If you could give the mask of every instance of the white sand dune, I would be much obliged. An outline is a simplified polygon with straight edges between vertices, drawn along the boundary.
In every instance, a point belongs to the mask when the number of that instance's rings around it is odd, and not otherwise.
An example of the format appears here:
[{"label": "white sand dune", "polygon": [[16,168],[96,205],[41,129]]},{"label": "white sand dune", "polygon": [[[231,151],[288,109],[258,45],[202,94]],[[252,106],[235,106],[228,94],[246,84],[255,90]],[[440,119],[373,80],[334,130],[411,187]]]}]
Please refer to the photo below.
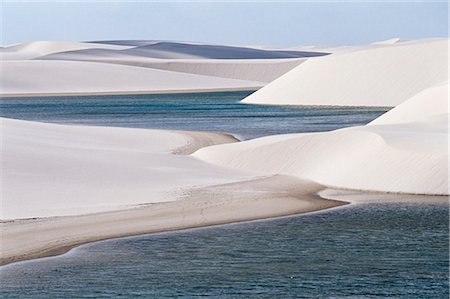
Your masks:
[{"label": "white sand dune", "polygon": [[407,42],[407,40],[405,40],[398,38],[392,38],[384,40],[381,41],[373,42],[372,45],[389,45],[396,44],[404,42]]},{"label": "white sand dune", "polygon": [[75,246],[85,243],[112,238],[219,224],[303,213],[329,208],[345,204],[344,202],[322,199],[314,194],[322,187],[315,184],[284,176],[275,176],[240,182],[190,190],[184,200],[146,205],[131,209],[94,214],[81,215],[73,217],[56,217],[33,219],[17,220],[0,223],[0,227],[2,235],[2,245],[0,259],[0,265],[21,260],[54,255],[63,253]]},{"label": "white sand dune", "polygon": [[94,94],[111,93],[139,93],[208,91],[217,90],[253,90],[261,87],[265,83],[207,76],[154,69],[104,63],[63,61],[38,60],[2,61],[2,78],[0,94],[4,96],[23,95]]},{"label": "white sand dune", "polygon": [[321,189],[320,185],[283,176],[265,177],[257,173],[227,169],[209,164],[186,155],[204,146],[236,141],[233,137],[217,133],[58,125],[7,119],[0,119],[2,147],[1,163],[2,175],[2,191],[0,231],[2,236],[0,265],[22,260],[60,254],[79,244],[110,238],[202,226],[302,213],[338,206],[345,203],[321,199],[315,193]]},{"label": "white sand dune", "polygon": [[149,56],[155,58],[197,58],[220,59],[263,59],[286,58],[295,58],[321,56],[325,54],[323,53],[300,51],[278,50],[267,50],[244,47],[216,45],[195,45],[182,43],[166,42],[161,42],[153,44],[141,46],[124,51],[130,54],[135,55]]},{"label": "white sand dune", "polygon": [[39,59],[54,60],[87,61],[128,65],[159,69],[210,76],[261,82],[270,82],[302,63],[309,57],[320,56],[326,54],[312,51],[295,51],[279,49],[273,50],[258,49],[247,47],[226,46],[189,43],[154,41],[116,41],[117,43],[138,46],[125,49],[117,49],[97,48],[68,51],[63,51],[39,57]]},{"label": "white sand dune", "polygon": [[[57,56],[65,60],[76,61],[80,61],[99,62],[150,68],[209,76],[268,83],[274,80],[305,61],[307,59],[229,59],[225,60],[217,59],[159,59],[130,56],[111,56],[95,54],[82,56],[78,56],[75,51],[74,53],[65,53],[64,56]],[[50,55],[39,59],[54,60],[54,56]]]},{"label": "white sand dune", "polygon": [[130,48],[130,46],[125,46],[109,44],[74,42],[52,41],[37,41],[33,42],[25,43],[0,48],[0,58],[3,60],[32,59],[38,57],[60,52],[81,50],[90,49],[94,48],[99,49],[122,50]]},{"label": "white sand dune", "polygon": [[448,104],[448,84],[431,88],[401,105],[367,126],[349,128],[323,133],[281,135],[257,139],[235,144],[213,146],[199,150],[194,156],[205,161],[230,168],[272,174],[276,173],[290,175],[309,180],[331,187],[372,191],[439,195],[448,194]]},{"label": "white sand dune", "polygon": [[[202,42],[195,41],[177,40],[96,40],[94,41],[86,41],[89,43],[97,43],[109,45],[113,45],[130,46],[134,47],[150,45],[162,42],[179,43],[193,45],[203,45],[206,43]],[[239,46],[241,45],[228,45],[232,47],[234,46],[239,47],[254,48],[258,49],[263,48],[264,50],[264,47],[257,46],[251,45]],[[211,43],[207,43],[211,45],[213,44]]]},{"label": "white sand dune", "polygon": [[155,41],[114,41],[99,43],[36,43],[8,47],[1,52],[23,60],[2,60],[2,95],[84,94],[256,89],[291,68],[300,65],[245,100],[251,103],[321,105],[398,106],[367,125],[320,133],[276,135],[238,143],[231,136],[216,133],[57,125],[6,119],[1,119],[2,153],[1,157],[2,183],[1,222],[2,246],[0,264],[61,253],[78,244],[115,237],[307,212],[344,204],[318,198],[316,194],[325,186],[357,190],[438,195],[449,195],[448,118],[447,48],[447,40],[404,41],[392,40],[366,46],[342,48],[327,57],[280,59],[284,55],[295,55],[291,51]]},{"label": "white sand dune", "polygon": [[443,38],[429,38],[417,40],[409,40],[397,38],[386,39],[388,40],[377,41],[369,44],[351,45],[308,45],[299,45],[287,48],[285,50],[318,52],[334,54],[332,53],[345,53],[364,50],[372,49],[391,46],[397,44],[411,44],[427,42],[436,41]]},{"label": "white sand dune", "polygon": [[268,50],[245,47],[219,45],[199,44],[194,44],[175,42],[160,41],[155,43],[146,44],[125,49],[107,49],[108,45],[104,46],[105,49],[82,49],[68,52],[58,51],[61,52],[52,55],[54,59],[64,59],[66,54],[76,55],[79,57],[94,55],[101,56],[132,56],[163,59],[270,59],[293,58],[299,58],[321,56],[328,53],[309,51],[279,50]]},{"label": "white sand dune", "polygon": [[159,130],[57,125],[7,119],[1,119],[2,154],[1,158],[2,180],[2,193],[0,231],[2,238],[0,254],[0,265],[22,260],[60,254],[79,244],[118,237],[203,226],[304,213],[337,206],[346,203],[322,199],[316,195],[323,186],[287,176],[274,176],[266,177],[254,173],[227,169],[212,165],[186,155],[177,155],[172,152],[189,153],[204,146],[237,141],[228,135],[205,132],[163,131]]},{"label": "white sand dune", "polygon": [[180,60],[160,61],[144,63],[144,67],[149,67],[157,69],[162,69],[172,71],[190,73],[218,77],[269,83],[307,60],[308,59],[276,59],[224,60],[207,59],[209,60]]},{"label": "white sand dune", "polygon": [[113,58],[118,60],[141,59],[147,59],[151,58],[155,59],[154,57],[141,55],[135,55],[126,51],[97,48],[88,49],[69,51],[63,51],[37,57],[37,59],[54,60],[66,60],[85,61],[89,61],[95,59],[109,59]]},{"label": "white sand dune", "polygon": [[243,103],[285,105],[321,105],[344,106],[396,106],[424,89],[448,80],[448,39],[430,39],[430,40],[374,45],[361,49],[341,52],[322,57],[318,57],[307,61],[243,100]]},{"label": "white sand dune", "polygon": [[114,45],[125,46],[134,47],[147,45],[152,44],[163,41],[161,40],[96,40],[94,41],[88,41],[88,43],[94,43],[106,45]]},{"label": "white sand dune", "polygon": [[205,145],[236,141],[231,137],[223,134],[192,132],[183,132],[105,127],[71,126],[39,123],[7,119],[1,119],[2,147],[2,198],[1,219],[10,219],[84,214],[128,208],[141,204],[178,200],[186,188],[189,188],[236,181],[251,177],[244,172],[232,171],[213,166],[185,155],[175,155],[171,153],[181,148],[185,152],[189,152]]},{"label": "white sand dune", "polygon": [[267,50],[245,47],[214,45],[195,43],[149,41],[73,42],[61,42],[41,41],[14,45],[0,49],[0,57],[2,61],[2,78],[0,96],[7,96],[89,94],[140,93],[215,91],[236,90],[256,90],[302,63],[308,58],[297,57],[311,57],[327,54],[311,51]]},{"label": "white sand dune", "polygon": [[372,121],[369,125],[378,125],[402,123],[415,122],[428,118],[440,116],[444,117],[448,115],[448,98],[445,100],[449,93],[449,87],[448,83],[443,83],[424,90],[398,106]]}]

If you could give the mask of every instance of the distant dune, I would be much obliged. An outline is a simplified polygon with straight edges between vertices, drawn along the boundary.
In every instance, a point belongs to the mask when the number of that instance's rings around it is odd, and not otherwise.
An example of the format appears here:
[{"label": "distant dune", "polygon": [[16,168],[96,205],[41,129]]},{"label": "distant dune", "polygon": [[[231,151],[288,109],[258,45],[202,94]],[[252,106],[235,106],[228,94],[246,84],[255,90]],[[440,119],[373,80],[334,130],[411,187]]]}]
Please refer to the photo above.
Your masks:
[{"label": "distant dune", "polygon": [[141,46],[127,50],[127,53],[134,55],[140,55],[148,57],[161,58],[197,58],[220,59],[263,59],[286,58],[293,58],[312,57],[325,55],[327,53],[301,51],[279,50],[266,50],[242,47],[213,45],[194,45],[181,43],[165,42],[161,42],[153,44]]},{"label": "distant dune", "polygon": [[309,60],[264,87],[243,100],[244,103],[282,105],[320,105],[343,106],[396,106],[422,90],[448,80],[448,39],[433,39],[428,40],[370,45]]},{"label": "distant dune", "polygon": [[134,47],[141,46],[160,42],[163,40],[99,40],[95,41],[86,41],[89,43],[94,43],[108,45],[117,45]]},{"label": "distant dune", "polygon": [[82,94],[143,93],[187,92],[202,91],[237,90],[250,90],[260,88],[265,83],[222,78],[170,71],[113,64],[88,62],[37,60],[23,61],[2,61],[2,70],[6,75],[2,78],[1,95],[7,96]]},{"label": "distant dune", "polygon": [[[254,59],[250,60],[238,59],[230,59],[226,60],[214,59],[164,59],[144,58],[129,56],[118,56],[88,55],[81,57],[76,54],[70,54],[65,54],[66,60],[73,61],[98,62],[141,67],[165,70],[176,72],[187,73],[240,80],[255,81],[267,83],[274,80],[305,61],[307,59]],[[53,60],[54,56],[50,55],[39,59],[46,59]]]},{"label": "distant dune", "polygon": [[70,42],[37,41],[0,48],[4,78],[0,90],[0,96],[93,94],[186,92],[241,90],[256,90],[287,72],[311,57],[322,56],[328,53],[311,51],[279,50],[191,43],[155,41],[136,41]]},{"label": "distant dune", "polygon": [[389,112],[367,126],[349,128],[323,133],[279,135],[266,137],[234,144],[214,146],[199,150],[194,156],[208,162],[227,167],[250,171],[258,171],[267,174],[277,173],[295,176],[302,179],[308,179],[326,186],[371,191],[440,195],[448,194],[448,83],[425,91]]},{"label": "distant dune", "polygon": [[[345,204],[320,198],[317,194],[328,187],[357,190],[412,194],[449,195],[448,154],[449,128],[448,39],[410,41],[392,40],[361,46],[326,47],[301,47],[277,50],[260,47],[240,47],[157,41],[108,41],[84,43],[36,42],[1,48],[2,65],[1,96],[184,92],[230,90],[255,90],[271,82],[245,99],[244,103],[285,105],[397,106],[367,125],[319,133],[276,135],[240,142],[231,136],[218,133],[47,124],[1,118],[2,157],[2,203],[0,227],[3,241],[0,264],[63,253],[78,244],[118,237],[309,212]],[[325,51],[333,54],[322,56]]]},{"label": "distant dune", "polygon": [[31,59],[55,53],[70,51],[82,50],[95,48],[100,49],[121,50],[129,48],[128,46],[101,44],[92,43],[72,42],[50,41],[36,41],[34,42],[24,43],[6,47],[0,48],[0,58],[4,60],[19,59]]},{"label": "distant dune", "polygon": [[[136,46],[125,49],[105,49],[102,53],[109,56],[120,55],[137,56],[150,58],[169,59],[262,59],[297,58],[323,56],[329,54],[315,51],[279,50],[270,50],[245,47],[217,45],[201,44],[195,44],[176,42],[156,41],[158,42],[140,43]],[[78,55],[91,55],[91,51],[76,50]],[[53,56],[56,58],[63,57],[64,53]],[[104,44],[99,44],[104,48]]]},{"label": "distant dune", "polygon": [[243,80],[255,81],[269,83],[308,59],[299,59],[259,59],[245,60],[241,59],[229,60],[207,59],[203,60],[155,60],[147,62],[143,61],[136,62],[127,60],[125,64],[133,64],[158,69],[203,75],[209,76]]}]

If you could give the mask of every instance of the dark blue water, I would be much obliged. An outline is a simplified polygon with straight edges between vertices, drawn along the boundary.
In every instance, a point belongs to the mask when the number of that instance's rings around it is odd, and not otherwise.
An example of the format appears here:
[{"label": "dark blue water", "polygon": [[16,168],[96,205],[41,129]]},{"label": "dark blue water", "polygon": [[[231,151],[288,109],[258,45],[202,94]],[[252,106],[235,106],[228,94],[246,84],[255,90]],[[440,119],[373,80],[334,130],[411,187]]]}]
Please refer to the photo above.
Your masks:
[{"label": "dark blue water", "polygon": [[176,297],[195,298],[206,295],[215,298],[448,298],[448,206],[446,199],[438,200],[424,197],[418,202],[361,204],[302,216],[222,226],[101,242],[80,247],[60,257],[31,261],[3,267],[1,273],[2,298],[172,298]]},{"label": "dark blue water", "polygon": [[6,98],[0,99],[0,116],[13,118],[48,122],[148,128],[220,131],[234,134],[243,139],[253,138],[268,135],[287,133],[326,131],[351,126],[366,124],[386,111],[388,108],[337,108],[293,107],[250,105],[238,103],[250,92],[223,92],[221,93],[206,93],[151,95],[84,96],[74,97]]},{"label": "dark blue water", "polygon": [[[318,213],[274,220],[262,221],[107,241],[80,247],[63,256],[13,264],[0,268],[1,298],[171,298],[175,297],[194,298],[206,295],[215,298],[448,298],[449,211],[446,199],[411,197],[411,201],[353,205]],[[0,116],[49,122],[149,128],[207,130],[233,133],[245,139],[283,133],[323,131],[365,124],[385,112],[385,108],[328,108],[260,106],[239,104],[247,92],[171,95],[150,95],[55,97],[0,99]]]}]

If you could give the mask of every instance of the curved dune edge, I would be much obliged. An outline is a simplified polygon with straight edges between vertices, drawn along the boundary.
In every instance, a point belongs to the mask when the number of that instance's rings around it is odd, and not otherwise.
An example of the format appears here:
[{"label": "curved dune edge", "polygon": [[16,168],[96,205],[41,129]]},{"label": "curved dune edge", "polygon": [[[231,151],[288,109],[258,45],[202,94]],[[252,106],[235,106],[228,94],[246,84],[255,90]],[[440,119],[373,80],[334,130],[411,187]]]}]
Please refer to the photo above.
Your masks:
[{"label": "curved dune edge", "polygon": [[171,130],[175,133],[184,135],[189,137],[185,145],[179,147],[172,150],[172,154],[181,155],[189,155],[204,147],[215,145],[230,143],[239,142],[239,139],[231,135],[222,133],[195,131]]},{"label": "curved dune edge", "polygon": [[[447,96],[448,85],[444,84],[422,92],[368,125],[322,133],[294,134],[271,136],[233,144],[213,145],[205,148],[201,146],[233,141],[232,137],[223,135],[217,140],[211,140],[208,132],[169,132],[154,130],[66,126],[7,120],[18,126],[23,126],[29,134],[30,126],[50,130],[51,136],[62,142],[56,131],[65,134],[70,133],[70,140],[80,146],[76,133],[91,134],[95,137],[106,134],[109,142],[120,137],[120,151],[127,152],[127,146],[132,147],[134,152],[148,150],[145,139],[149,137],[164,139],[165,134],[174,134],[182,139],[174,142],[174,135],[170,137],[170,144],[158,142],[159,151],[186,154],[197,148],[202,148],[190,156],[182,156],[191,161],[193,156],[224,167],[219,169],[209,164],[200,170],[216,174],[228,167],[236,172],[226,173],[220,180],[235,180],[231,183],[223,183],[196,188],[185,188],[183,200],[167,202],[144,203],[129,209],[62,217],[42,217],[31,219],[5,221],[0,224],[2,232],[2,256],[0,263],[5,264],[28,259],[61,254],[78,245],[99,240],[150,233],[305,213],[342,205],[346,202],[328,201],[320,196],[327,187],[358,190],[439,195],[448,195],[448,155],[447,151],[448,131],[448,113],[440,113],[448,105]],[[124,149],[122,133],[126,133],[127,143]],[[40,134],[39,140],[45,139],[48,144],[48,136]],[[190,165],[177,164],[179,168],[176,172]],[[35,240],[36,233],[40,234],[40,240]],[[198,143],[191,140],[202,140]]]},{"label": "curved dune edge", "polygon": [[331,188],[349,189],[381,192],[438,195],[449,195],[448,122],[448,83],[435,86],[425,90],[365,126],[347,128],[329,132],[304,134],[294,134],[264,137],[235,144],[219,145],[201,149],[192,155],[204,161],[232,169],[260,172],[266,174],[282,174],[313,181]]},{"label": "curved dune edge", "polygon": [[[278,141],[274,138],[265,138],[242,142],[235,145],[222,145],[205,148],[195,152],[194,156],[204,161],[225,167],[248,171],[255,171],[267,174],[279,173],[313,181],[328,187],[381,192],[439,195],[448,195],[448,159],[446,143],[447,139],[445,135],[440,133],[412,132],[407,132],[408,128],[364,128],[360,127],[326,133],[314,134],[301,134],[290,136],[285,136],[285,140]],[[423,144],[424,139],[429,139],[429,143]]]},{"label": "curved dune edge", "polygon": [[128,208],[138,204],[172,201],[183,195],[184,189],[232,182],[250,178],[255,175],[239,171],[232,171],[208,164],[186,155],[202,147],[211,145],[238,141],[228,134],[208,132],[173,131],[90,126],[60,125],[0,118],[2,143],[2,206],[0,219],[6,220],[39,217],[66,216],[109,211]]},{"label": "curved dune edge", "polygon": [[308,60],[247,97],[242,102],[252,104],[288,105],[367,106],[394,107],[413,96],[422,90],[448,80],[448,39],[430,39],[410,42],[396,43],[382,46],[373,45],[347,52],[341,52]]},{"label": "curved dune edge", "polygon": [[237,141],[234,137],[224,134],[207,132],[173,131],[50,124],[9,119],[1,119],[2,141],[2,162],[3,178],[2,219],[0,229],[2,235],[0,264],[60,254],[77,245],[105,239],[258,219],[304,213],[336,206],[344,203],[321,199],[315,194],[321,189],[320,185],[284,176],[265,177],[252,172],[232,171],[202,162],[186,154],[206,146]]},{"label": "curved dune edge", "polygon": [[30,42],[13,45],[4,47],[0,47],[0,56],[3,60],[20,59],[31,59],[46,55],[49,55],[61,52],[83,50],[96,48],[95,49],[124,50],[130,48],[130,46],[103,44],[84,42],[49,41],[33,41],[35,42]]},{"label": "curved dune edge", "polygon": [[424,122],[426,122],[426,118],[432,118],[438,115],[448,115],[448,102],[449,86],[448,82],[442,82],[442,83],[423,90],[406,101],[369,123],[369,125],[384,125],[400,123],[416,122],[425,119]]},{"label": "curved dune edge", "polygon": [[85,43],[79,42],[38,41],[0,48],[0,55],[3,76],[0,88],[0,97],[37,96],[96,95],[201,92],[221,91],[256,90],[300,64],[311,57],[325,55],[329,53],[289,50],[273,50],[244,47],[213,45],[206,44],[156,41],[121,41]]},{"label": "curved dune edge", "polygon": [[[157,59],[141,57],[105,57],[92,55],[87,57],[68,57],[66,60],[116,64],[156,69],[208,76],[267,83],[272,81],[307,60],[308,58],[270,59],[235,59],[231,60],[219,59]],[[43,60],[54,60],[53,56],[39,58]]]},{"label": "curved dune edge", "polygon": [[106,91],[84,92],[60,92],[20,93],[0,93],[0,98],[11,98],[18,97],[16,98],[37,97],[49,97],[53,96],[57,97],[62,96],[96,96],[119,95],[129,95],[162,94],[180,94],[217,92],[252,91],[256,91],[259,87],[255,86],[253,87],[241,87],[219,88],[212,88],[190,89],[173,89],[149,90],[129,91],[125,90],[117,91]]},{"label": "curved dune edge", "polygon": [[[271,136],[234,144],[225,144],[236,140],[230,136],[212,133],[53,125],[2,119],[4,189],[2,206],[3,219],[12,219],[0,223],[2,238],[0,264],[60,254],[80,244],[113,238],[305,213],[347,204],[320,198],[323,186],[358,190],[419,194],[448,195],[448,85],[425,90],[368,125],[322,133]],[[447,80],[446,67],[442,58],[447,41],[408,42],[339,53],[326,57],[312,58],[247,99],[256,98],[265,92],[274,100],[293,95],[293,104],[325,105],[394,106],[425,88]],[[190,74],[179,64],[177,72],[109,63],[39,60],[7,61],[4,65],[15,66],[12,80],[5,86],[34,95],[36,77],[49,95],[57,95],[54,86],[72,95],[98,93],[111,94],[111,88],[118,88],[113,93],[142,93],[142,88],[152,83],[158,83],[156,93],[161,93],[161,86],[168,92],[199,91],[212,86],[223,88],[255,88],[265,83]],[[73,87],[63,84],[84,79],[87,73],[101,81]],[[301,96],[292,87],[304,71],[305,79],[300,86]],[[60,70],[61,77],[45,71],[46,77],[38,76],[43,70]],[[118,77],[127,78],[123,86],[113,84]],[[115,69],[116,77],[94,76],[106,74]],[[334,70],[346,69],[346,76]],[[18,73],[17,66],[27,71]],[[59,84],[53,84],[59,79],[65,79]],[[64,72],[70,64],[71,72]],[[330,83],[324,89],[323,81]],[[360,65],[364,70],[358,74]],[[426,67],[428,71],[417,71]]]},{"label": "curved dune edge", "polygon": [[126,210],[94,214],[66,217],[54,217],[34,219],[8,221],[0,224],[2,232],[1,265],[25,260],[52,256],[62,254],[79,245],[100,240],[145,234],[239,222],[305,213],[335,207],[346,204],[346,202],[323,199],[316,194],[322,189],[320,185],[290,177],[278,175],[235,183],[225,184],[190,190],[185,199],[175,202],[157,203]]},{"label": "curved dune edge", "polygon": [[25,96],[87,95],[99,95],[145,93],[180,93],[187,92],[220,91],[255,90],[266,84],[261,82],[241,80],[169,71],[157,69],[108,63],[76,61],[48,60],[7,60],[2,62],[2,80],[0,88],[1,97]]}]

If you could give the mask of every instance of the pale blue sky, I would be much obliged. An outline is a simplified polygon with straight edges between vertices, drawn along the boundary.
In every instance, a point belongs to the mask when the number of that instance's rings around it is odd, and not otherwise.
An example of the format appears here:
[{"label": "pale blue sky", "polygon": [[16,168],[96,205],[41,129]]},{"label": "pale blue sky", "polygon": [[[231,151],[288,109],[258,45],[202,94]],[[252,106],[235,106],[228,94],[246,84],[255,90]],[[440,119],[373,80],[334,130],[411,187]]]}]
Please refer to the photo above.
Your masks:
[{"label": "pale blue sky", "polygon": [[105,1],[101,2],[85,1],[2,1],[2,45],[37,40],[71,40],[76,41],[122,39],[153,39],[199,41],[225,44],[291,46],[302,44],[362,44],[397,37],[408,39],[448,36],[448,1],[428,1],[424,2],[398,1],[385,1],[325,2],[321,1],[307,2],[181,2]]}]

